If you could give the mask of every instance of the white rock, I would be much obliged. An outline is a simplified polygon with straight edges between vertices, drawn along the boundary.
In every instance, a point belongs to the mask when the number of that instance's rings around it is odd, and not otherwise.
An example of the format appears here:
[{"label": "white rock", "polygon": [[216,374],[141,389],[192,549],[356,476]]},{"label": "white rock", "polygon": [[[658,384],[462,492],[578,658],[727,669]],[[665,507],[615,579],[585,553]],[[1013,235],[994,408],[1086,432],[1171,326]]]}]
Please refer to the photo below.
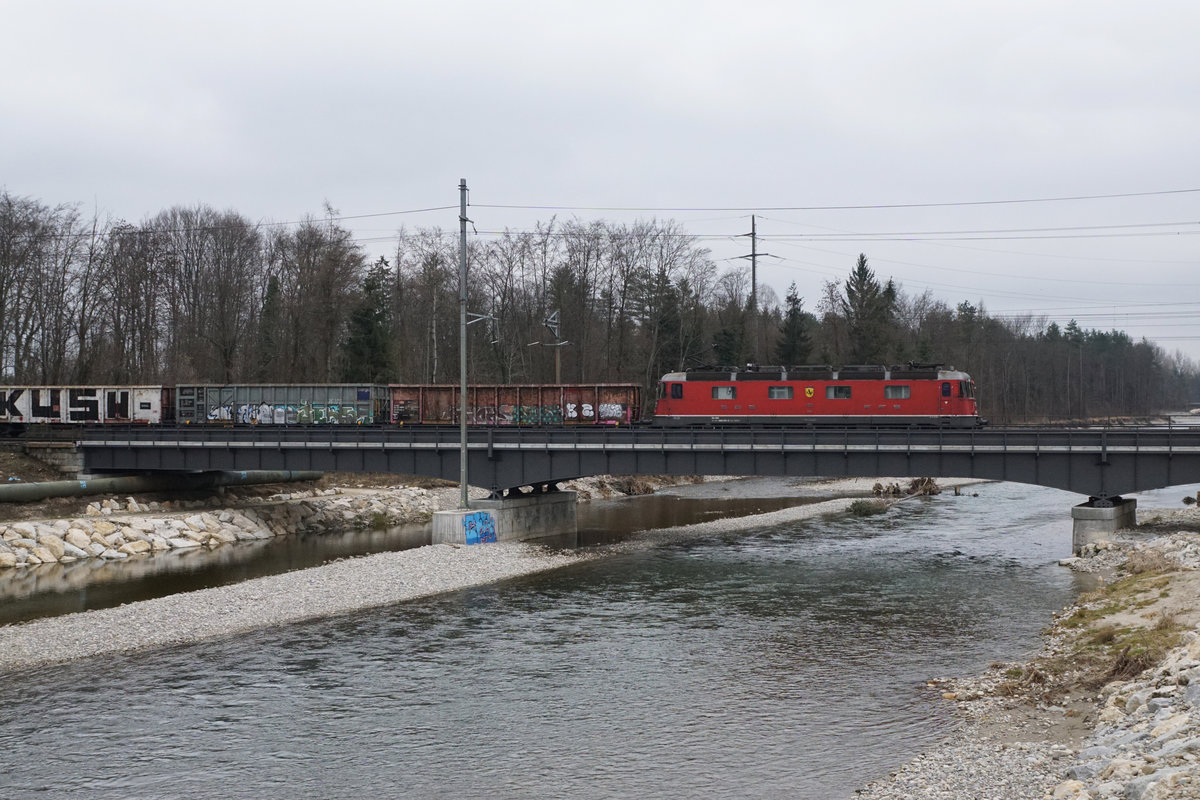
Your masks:
[{"label": "white rock", "polygon": [[65,537],[66,542],[80,549],[86,548],[91,541],[90,537],[82,530],[78,528],[70,528]]},{"label": "white rock", "polygon": [[1186,726],[1190,721],[1190,716],[1186,713],[1177,713],[1162,721],[1161,723],[1151,730],[1151,736],[1158,738],[1171,735],[1177,732]]},{"label": "white rock", "polygon": [[53,554],[55,560],[59,559],[65,554],[65,542],[56,535],[44,534],[39,539],[39,543],[51,553]]},{"label": "white rock", "polygon": [[64,557],[72,557],[78,559],[85,559],[91,557],[91,554],[85,549],[74,545],[67,541],[64,545]]},{"label": "white rock", "polygon": [[58,560],[57,556],[49,549],[42,546],[38,546],[31,551],[31,555],[36,558],[42,563],[52,563]]},{"label": "white rock", "polygon": [[182,537],[178,537],[176,538],[171,538],[167,540],[171,547],[175,549],[185,549],[198,547],[202,546],[200,542],[193,539]]},{"label": "white rock", "polygon": [[1081,791],[1085,790],[1085,784],[1077,780],[1068,780],[1061,783],[1053,790],[1052,797],[1055,800],[1076,800],[1079,796]]}]

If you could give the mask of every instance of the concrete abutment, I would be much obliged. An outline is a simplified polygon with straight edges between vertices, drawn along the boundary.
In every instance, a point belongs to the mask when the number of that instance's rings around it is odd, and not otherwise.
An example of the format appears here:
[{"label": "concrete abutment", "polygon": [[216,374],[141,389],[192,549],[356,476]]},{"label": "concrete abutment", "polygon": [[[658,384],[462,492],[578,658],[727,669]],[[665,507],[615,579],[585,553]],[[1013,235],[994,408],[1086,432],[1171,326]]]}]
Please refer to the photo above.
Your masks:
[{"label": "concrete abutment", "polygon": [[1108,539],[1119,529],[1136,527],[1137,500],[1133,498],[1118,498],[1093,499],[1073,507],[1071,511],[1073,522],[1072,551],[1078,556],[1087,544],[1101,540]]},{"label": "concrete abutment", "polygon": [[432,528],[432,543],[474,544],[490,542],[525,541],[553,537],[574,536],[577,532],[576,509],[576,492],[554,491],[497,499],[470,500],[469,508],[434,512]]}]

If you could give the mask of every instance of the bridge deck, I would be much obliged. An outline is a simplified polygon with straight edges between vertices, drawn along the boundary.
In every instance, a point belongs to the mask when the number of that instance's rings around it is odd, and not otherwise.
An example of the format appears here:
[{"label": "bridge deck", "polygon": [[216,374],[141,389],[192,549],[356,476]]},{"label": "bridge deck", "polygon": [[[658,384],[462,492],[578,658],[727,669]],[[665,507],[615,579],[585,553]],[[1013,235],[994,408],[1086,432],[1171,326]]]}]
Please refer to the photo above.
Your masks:
[{"label": "bridge deck", "polygon": [[[972,477],[1038,484],[1094,496],[1105,496],[1200,481],[1200,429],[1172,427],[1072,429],[896,430],[756,428],[662,428],[640,427],[584,428],[495,427],[468,430],[468,479],[471,484],[495,490],[596,474],[673,474]],[[88,428],[79,443],[88,469],[96,471],[289,469],[302,470],[390,472],[459,479],[459,432],[457,427],[189,427]]]}]

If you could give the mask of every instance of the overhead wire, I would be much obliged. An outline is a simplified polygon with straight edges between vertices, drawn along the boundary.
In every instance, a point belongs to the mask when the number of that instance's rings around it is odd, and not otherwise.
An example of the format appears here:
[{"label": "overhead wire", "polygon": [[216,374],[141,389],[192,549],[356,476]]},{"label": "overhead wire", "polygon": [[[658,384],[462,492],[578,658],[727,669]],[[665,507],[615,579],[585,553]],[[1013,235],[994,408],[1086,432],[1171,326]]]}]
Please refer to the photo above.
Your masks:
[{"label": "overhead wire", "polygon": [[878,210],[916,208],[959,207],[1043,203],[1174,195],[1200,193],[1200,188],[1189,188],[1140,192],[991,200],[885,204],[881,203],[815,206],[752,206],[730,207],[665,207],[643,206],[581,206],[559,205],[485,204],[471,204],[475,207],[526,210],[597,211],[708,212],[804,211],[859,210]]}]

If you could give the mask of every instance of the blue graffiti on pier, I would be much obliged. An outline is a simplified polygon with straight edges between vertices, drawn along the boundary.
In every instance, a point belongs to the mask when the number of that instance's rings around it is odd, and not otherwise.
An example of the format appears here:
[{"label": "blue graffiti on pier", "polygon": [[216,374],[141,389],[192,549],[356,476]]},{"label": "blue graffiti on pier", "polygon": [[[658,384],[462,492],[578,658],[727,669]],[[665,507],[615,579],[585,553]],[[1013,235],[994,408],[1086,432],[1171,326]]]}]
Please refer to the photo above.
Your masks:
[{"label": "blue graffiti on pier", "polygon": [[492,543],[497,542],[494,517],[488,511],[480,511],[463,516],[463,522],[466,544],[471,545],[483,543]]}]

